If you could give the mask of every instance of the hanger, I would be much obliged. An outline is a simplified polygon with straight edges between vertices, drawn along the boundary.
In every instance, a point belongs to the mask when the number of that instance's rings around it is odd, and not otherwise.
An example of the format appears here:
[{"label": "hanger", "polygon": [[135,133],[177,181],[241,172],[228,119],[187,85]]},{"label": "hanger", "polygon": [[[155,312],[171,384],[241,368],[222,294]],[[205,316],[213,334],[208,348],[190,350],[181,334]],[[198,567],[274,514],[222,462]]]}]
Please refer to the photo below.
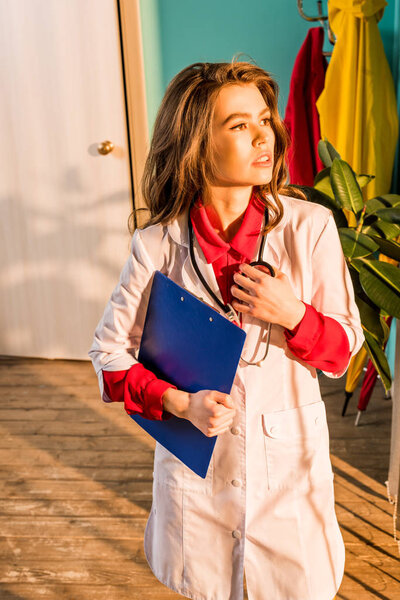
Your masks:
[{"label": "hanger", "polygon": [[[303,0],[297,0],[297,5],[300,16],[304,19],[308,21],[319,21],[324,29],[325,30],[327,29],[328,34],[328,38],[331,44],[335,44],[336,39],[330,27],[328,16],[324,16],[322,13],[322,0],[317,0],[318,12],[318,16],[314,17],[311,17],[305,14],[303,10]],[[333,52],[326,52],[324,51],[321,53],[325,56],[331,56]],[[326,22],[328,23],[326,28]]]}]

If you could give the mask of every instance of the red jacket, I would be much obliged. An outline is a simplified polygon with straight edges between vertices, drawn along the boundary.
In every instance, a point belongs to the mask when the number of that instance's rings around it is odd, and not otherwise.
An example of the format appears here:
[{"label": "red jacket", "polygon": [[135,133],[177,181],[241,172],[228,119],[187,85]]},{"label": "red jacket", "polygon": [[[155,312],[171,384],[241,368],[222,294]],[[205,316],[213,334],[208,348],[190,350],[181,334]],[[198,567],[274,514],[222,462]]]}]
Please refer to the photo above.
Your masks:
[{"label": "red jacket", "polygon": [[[208,263],[212,263],[221,294],[225,303],[230,302],[234,299],[230,288],[234,284],[233,273],[238,271],[238,265],[245,262],[251,263],[263,222],[264,208],[253,193],[240,228],[229,243],[222,240],[210,223],[207,212],[200,199],[192,208],[191,219],[196,237]],[[304,316],[293,330],[284,329],[284,334],[291,352],[315,368],[330,372],[338,371],[346,365],[350,355],[348,338],[342,326],[335,320],[317,311],[312,305],[305,303],[306,309]],[[125,409],[128,414],[139,414],[144,417],[158,420],[171,418],[171,414],[163,410],[162,395],[168,387],[177,388],[166,381],[159,379],[149,370],[139,363],[124,371],[103,371],[103,380],[106,393],[112,401],[124,402]]]},{"label": "red jacket", "polygon": [[325,82],[325,74],[327,66],[326,58],[322,53],[324,38],[324,31],[322,27],[309,28],[307,36],[301,47],[295,62],[291,78],[289,95],[285,115],[284,122],[291,136],[291,144],[288,150],[287,157],[291,184],[313,186],[315,176],[324,166],[318,155],[317,146],[321,137],[320,130],[319,114],[315,103],[323,90]]}]

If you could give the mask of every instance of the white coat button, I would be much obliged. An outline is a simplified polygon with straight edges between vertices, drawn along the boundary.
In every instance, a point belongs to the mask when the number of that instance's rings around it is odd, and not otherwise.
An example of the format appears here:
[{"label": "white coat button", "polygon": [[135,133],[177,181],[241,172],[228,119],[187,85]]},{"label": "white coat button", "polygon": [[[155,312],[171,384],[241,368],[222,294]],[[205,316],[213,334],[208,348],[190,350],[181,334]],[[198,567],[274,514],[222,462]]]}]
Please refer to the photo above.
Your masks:
[{"label": "white coat button", "polygon": [[242,485],[241,480],[235,479],[233,480],[231,481],[233,482],[231,482],[234,487],[240,487]]},{"label": "white coat button", "polygon": [[278,427],[276,426],[271,426],[270,431],[272,433],[276,433],[278,431]]},{"label": "white coat button", "polygon": [[315,424],[317,425],[319,423],[320,419],[318,416],[315,418]]},{"label": "white coat button", "polygon": [[234,435],[238,435],[240,432],[240,428],[238,427],[232,427],[231,429],[231,433]]},{"label": "white coat button", "polygon": [[232,533],[232,535],[233,537],[238,539],[241,538],[241,532],[238,530],[234,530]]}]

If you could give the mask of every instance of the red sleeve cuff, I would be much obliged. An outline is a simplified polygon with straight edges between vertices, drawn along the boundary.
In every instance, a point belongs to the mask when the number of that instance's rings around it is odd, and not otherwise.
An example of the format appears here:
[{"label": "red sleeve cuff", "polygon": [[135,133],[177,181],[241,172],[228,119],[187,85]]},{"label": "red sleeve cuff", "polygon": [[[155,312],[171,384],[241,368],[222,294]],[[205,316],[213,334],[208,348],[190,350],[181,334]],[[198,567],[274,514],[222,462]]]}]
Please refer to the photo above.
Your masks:
[{"label": "red sleeve cuff", "polygon": [[177,387],[167,382],[160,379],[153,379],[146,385],[145,392],[145,413],[142,415],[147,418],[159,420],[167,420],[172,417],[172,414],[163,409],[162,396],[165,390],[171,387],[177,390]]},{"label": "red sleeve cuff", "polygon": [[103,377],[104,391],[109,401],[114,402],[124,402],[124,383],[128,370],[112,371],[102,370]]},{"label": "red sleeve cuff", "polygon": [[322,325],[319,313],[312,305],[303,302],[306,308],[306,310],[301,320],[293,330],[284,329],[284,334],[286,338],[288,345],[291,349],[296,349],[306,353],[311,351],[317,342],[321,334]]},{"label": "red sleeve cuff", "polygon": [[325,372],[340,373],[344,373],[351,357],[348,337],[344,329],[340,323],[334,319],[318,311],[311,305],[304,303],[306,307],[306,311],[301,321],[292,331],[284,330],[284,334],[286,338],[288,347],[294,355],[308,363],[310,365]]},{"label": "red sleeve cuff", "polygon": [[135,363],[129,370],[111,372],[103,370],[103,376],[105,395],[113,402],[124,402],[125,411],[130,415],[138,415],[153,420],[166,420],[172,417],[172,414],[163,409],[162,396],[165,390],[170,387],[177,389],[174,385],[163,380],[157,378],[153,372],[147,369],[140,363]]}]

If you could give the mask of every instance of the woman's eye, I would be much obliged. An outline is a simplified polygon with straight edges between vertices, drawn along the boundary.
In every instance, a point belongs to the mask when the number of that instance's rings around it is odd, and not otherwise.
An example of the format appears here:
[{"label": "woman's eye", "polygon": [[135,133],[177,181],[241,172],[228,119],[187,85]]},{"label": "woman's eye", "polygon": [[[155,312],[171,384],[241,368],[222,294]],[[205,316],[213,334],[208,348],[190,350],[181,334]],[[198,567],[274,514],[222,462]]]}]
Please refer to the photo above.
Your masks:
[{"label": "woman's eye", "polygon": [[241,123],[231,128],[233,130],[238,129],[236,128],[240,128],[245,125],[245,123]]},{"label": "woman's eye", "polygon": [[[239,130],[247,124],[245,123],[241,123],[231,128],[231,130]],[[266,121],[268,124],[271,123],[272,119],[270,116],[269,118],[265,118],[261,120],[264,121]]]}]

